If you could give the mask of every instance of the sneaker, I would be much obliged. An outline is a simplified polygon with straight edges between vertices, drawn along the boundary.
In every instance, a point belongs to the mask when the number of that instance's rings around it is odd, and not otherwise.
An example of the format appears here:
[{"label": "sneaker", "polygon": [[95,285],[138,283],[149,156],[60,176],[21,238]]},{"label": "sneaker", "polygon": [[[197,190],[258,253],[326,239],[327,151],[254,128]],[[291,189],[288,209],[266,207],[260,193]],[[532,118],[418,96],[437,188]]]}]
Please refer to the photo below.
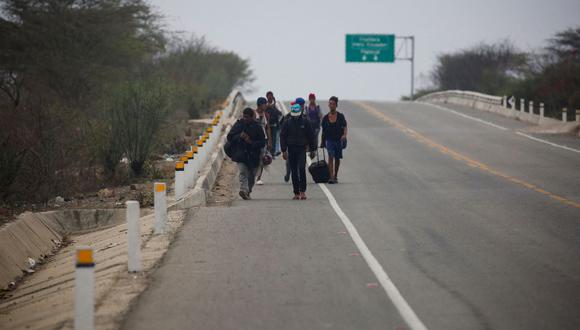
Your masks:
[{"label": "sneaker", "polygon": [[297,195],[293,195],[295,196],[291,199],[295,200],[299,200],[300,199],[300,195],[299,194],[295,194]]},{"label": "sneaker", "polygon": [[302,200],[306,200],[307,198],[305,194],[305,192],[301,192],[303,193],[300,193],[300,199]]},{"label": "sneaker", "polygon": [[288,181],[289,183],[290,177],[287,173],[284,177],[284,181],[287,183]]},{"label": "sneaker", "polygon": [[245,200],[249,200],[250,198],[250,197],[249,193],[248,193],[244,191],[240,191],[239,194],[241,198]]},{"label": "sneaker", "polygon": [[334,184],[335,183],[333,179],[329,179],[328,184]]},{"label": "sneaker", "polygon": [[264,185],[264,183],[261,179],[257,181],[256,184],[257,185]]}]

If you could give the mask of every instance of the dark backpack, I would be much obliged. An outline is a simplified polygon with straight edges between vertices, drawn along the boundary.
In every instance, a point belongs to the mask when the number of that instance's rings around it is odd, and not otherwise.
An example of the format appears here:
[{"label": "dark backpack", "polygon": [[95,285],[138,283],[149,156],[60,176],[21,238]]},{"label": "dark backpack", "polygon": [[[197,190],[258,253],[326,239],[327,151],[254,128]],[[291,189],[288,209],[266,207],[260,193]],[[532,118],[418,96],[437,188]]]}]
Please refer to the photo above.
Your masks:
[{"label": "dark backpack", "polygon": [[228,139],[224,145],[224,151],[226,155],[230,158],[234,158],[233,157],[237,143],[234,141],[229,141]]},{"label": "dark backpack", "polygon": [[274,108],[269,108],[266,110],[268,114],[268,125],[271,127],[276,127],[279,125],[280,119],[280,118],[282,114],[278,109]]},{"label": "dark backpack", "polygon": [[[232,161],[236,162],[240,162],[244,163],[248,161],[249,157],[246,148],[242,144],[239,138],[235,138],[231,140],[227,140],[223,147],[226,154]],[[237,121],[240,122],[240,120]]]}]

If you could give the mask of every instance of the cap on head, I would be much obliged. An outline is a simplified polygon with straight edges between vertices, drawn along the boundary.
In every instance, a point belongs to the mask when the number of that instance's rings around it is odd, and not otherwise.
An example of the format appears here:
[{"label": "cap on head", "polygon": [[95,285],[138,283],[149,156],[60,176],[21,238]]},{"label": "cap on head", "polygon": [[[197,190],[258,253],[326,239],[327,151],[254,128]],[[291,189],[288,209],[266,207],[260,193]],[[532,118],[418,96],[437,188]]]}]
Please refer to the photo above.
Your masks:
[{"label": "cap on head", "polygon": [[296,116],[300,116],[302,111],[300,104],[296,103],[290,107],[290,115],[294,117]]},{"label": "cap on head", "polygon": [[300,105],[304,105],[306,102],[303,98],[299,97],[297,99],[296,97],[295,103]]},{"label": "cap on head", "polygon": [[259,97],[257,100],[257,105],[259,106],[264,104],[268,104],[266,103],[268,102],[266,98],[262,97]]},{"label": "cap on head", "polygon": [[309,101],[310,100],[314,99],[315,101],[316,97],[314,93],[310,93],[308,97]]}]

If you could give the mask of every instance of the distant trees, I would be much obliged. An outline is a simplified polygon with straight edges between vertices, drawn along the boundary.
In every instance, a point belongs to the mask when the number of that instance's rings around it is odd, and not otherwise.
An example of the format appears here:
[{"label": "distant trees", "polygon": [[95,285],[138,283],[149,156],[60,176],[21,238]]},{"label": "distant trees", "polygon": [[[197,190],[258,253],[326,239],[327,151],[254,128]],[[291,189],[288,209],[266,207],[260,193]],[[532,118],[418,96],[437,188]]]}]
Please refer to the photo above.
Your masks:
[{"label": "distant trees", "polygon": [[193,119],[224,99],[232,88],[250,81],[252,74],[247,61],[232,53],[211,48],[201,37],[183,40],[162,31],[160,17],[142,0],[1,0],[0,5],[0,199],[45,201],[53,196],[71,194],[80,189],[93,189],[100,185],[98,172],[103,169],[112,176],[122,157],[128,157],[134,175],[143,175],[143,166],[153,153],[162,153],[163,142],[157,139],[174,139],[181,133],[173,130],[173,135],[159,133],[165,128],[176,123],[186,112]]},{"label": "distant trees", "polygon": [[432,73],[433,82],[442,90],[460,89],[478,91],[491,94],[497,94],[509,87],[517,78],[517,74],[525,64],[527,58],[526,54],[518,52],[511,43],[505,41],[500,43],[491,45],[483,44],[451,54],[443,54],[438,56],[437,63]]},{"label": "distant trees", "polygon": [[524,76],[514,88],[509,93],[520,95],[526,98],[540,100],[546,103],[550,112],[554,115],[560,112],[561,107],[567,107],[571,109],[580,109],[580,27],[568,29],[558,33],[552,38],[548,40],[548,44],[541,52],[531,55],[528,64],[523,72]]},{"label": "distant trees", "polygon": [[[431,74],[433,86],[432,90],[449,90],[454,89],[475,91],[495,95],[517,95],[526,99],[545,102],[548,115],[554,115],[563,107],[580,108],[580,27],[568,29],[560,32],[547,41],[546,47],[539,52],[527,53],[517,50],[510,42],[506,41],[494,44],[482,44],[456,52],[439,55]],[[418,91],[417,95],[421,95],[423,91]]]},{"label": "distant trees", "polygon": [[208,45],[204,38],[192,38],[187,40],[173,39],[168,46],[169,50],[158,59],[158,68],[173,81],[178,85],[181,92],[181,102],[179,106],[187,111],[191,117],[198,117],[200,109],[206,108],[216,101],[220,100],[231,91],[232,87],[240,87],[244,84],[248,84],[253,80],[248,61],[240,58],[236,53],[220,51]]}]

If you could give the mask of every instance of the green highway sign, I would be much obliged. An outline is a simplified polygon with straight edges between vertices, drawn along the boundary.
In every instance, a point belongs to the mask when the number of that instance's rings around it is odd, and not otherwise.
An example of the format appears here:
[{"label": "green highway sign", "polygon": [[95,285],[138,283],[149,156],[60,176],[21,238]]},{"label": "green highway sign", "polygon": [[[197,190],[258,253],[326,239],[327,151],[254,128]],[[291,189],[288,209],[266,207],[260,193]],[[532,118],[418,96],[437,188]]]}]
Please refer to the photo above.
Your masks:
[{"label": "green highway sign", "polygon": [[365,34],[348,34],[346,37],[346,62],[382,62],[393,63],[395,60],[395,35]]}]

